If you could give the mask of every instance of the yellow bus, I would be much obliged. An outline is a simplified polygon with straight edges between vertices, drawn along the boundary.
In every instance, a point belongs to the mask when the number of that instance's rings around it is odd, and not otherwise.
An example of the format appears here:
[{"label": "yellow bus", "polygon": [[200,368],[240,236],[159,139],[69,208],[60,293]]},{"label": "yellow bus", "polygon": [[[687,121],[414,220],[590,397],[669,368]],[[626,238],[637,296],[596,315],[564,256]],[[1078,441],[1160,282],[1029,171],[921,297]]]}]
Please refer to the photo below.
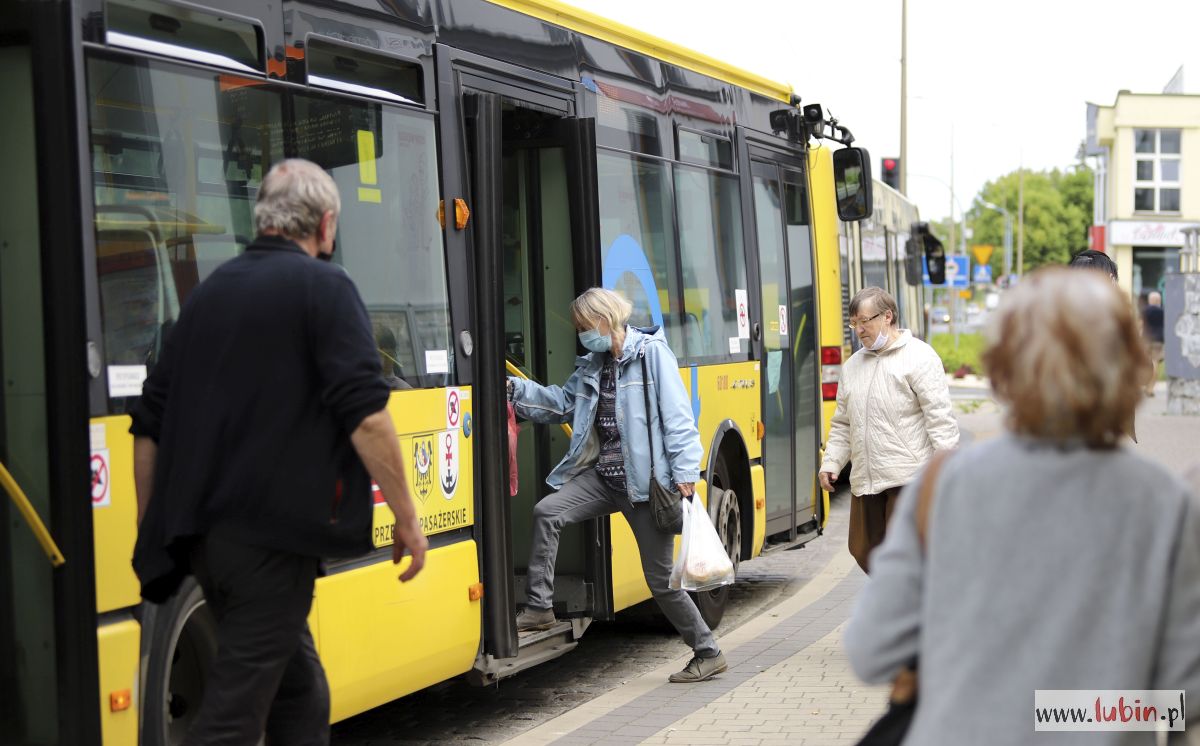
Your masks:
[{"label": "yellow bus", "polygon": [[[620,515],[569,529],[557,559],[556,628],[518,637],[514,620],[530,544],[531,511],[567,441],[556,428],[526,426],[518,442],[518,494],[509,497],[503,390],[506,367],[551,383],[567,379],[578,351],[567,302],[589,285],[619,289],[635,304],[635,324],[661,324],[678,358],[704,445],[700,494],[735,562],[818,536],[828,509],[814,476],[836,389],[843,339],[838,222],[870,214],[870,162],[848,133],[782,85],[550,0],[397,0],[376,5],[255,0],[61,0],[0,8],[0,86],[9,109],[0,126],[3,219],[0,223],[0,481],[5,489],[0,526],[0,722],[6,743],[177,744],[196,715],[215,644],[213,620],[194,581],[163,605],[142,604],[130,563],[136,523],[128,412],[192,288],[253,238],[252,208],[262,176],[277,159],[304,156],[329,170],[344,200],[336,256],[365,298],[393,392],[390,402],[430,550],[423,574],[401,587],[389,560],[393,517],[381,500],[375,505],[374,553],[328,563],[317,585],[309,622],[328,675],[334,719],[339,720],[451,677],[487,684],[570,650],[589,625],[649,598],[630,530]],[[718,624],[728,595],[726,590],[695,596],[707,621]]]}]

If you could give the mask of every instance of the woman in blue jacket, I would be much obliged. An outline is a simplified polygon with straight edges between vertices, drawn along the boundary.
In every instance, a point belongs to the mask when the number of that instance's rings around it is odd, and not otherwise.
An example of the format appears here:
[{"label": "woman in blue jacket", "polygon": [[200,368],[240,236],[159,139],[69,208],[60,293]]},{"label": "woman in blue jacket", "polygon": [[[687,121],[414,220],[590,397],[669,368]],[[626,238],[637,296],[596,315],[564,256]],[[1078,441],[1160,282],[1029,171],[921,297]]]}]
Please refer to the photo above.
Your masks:
[{"label": "woman in blue jacket", "polygon": [[[556,491],[535,505],[533,538],[527,578],[527,606],[517,617],[518,631],[549,629],[555,622],[553,610],[553,570],[563,526],[622,511],[638,542],[645,578],[655,600],[695,654],[684,670],[669,677],[673,683],[701,682],[727,670],[727,664],[698,609],[684,591],[668,588],[675,537],[658,529],[648,503],[651,468],[665,488],[673,482],[684,497],[693,496],[702,450],[690,403],[678,372],[678,363],[660,329],[627,326],[632,310],[630,303],[610,290],[590,288],[572,303],[571,312],[582,345],[591,352],[577,359],[575,372],[563,386],[542,386],[528,380],[509,378],[508,393],[518,416],[540,423],[555,424],[570,422],[574,432],[566,455],[546,480]],[[648,442],[647,414],[643,392],[643,356],[649,373],[652,443]]]}]

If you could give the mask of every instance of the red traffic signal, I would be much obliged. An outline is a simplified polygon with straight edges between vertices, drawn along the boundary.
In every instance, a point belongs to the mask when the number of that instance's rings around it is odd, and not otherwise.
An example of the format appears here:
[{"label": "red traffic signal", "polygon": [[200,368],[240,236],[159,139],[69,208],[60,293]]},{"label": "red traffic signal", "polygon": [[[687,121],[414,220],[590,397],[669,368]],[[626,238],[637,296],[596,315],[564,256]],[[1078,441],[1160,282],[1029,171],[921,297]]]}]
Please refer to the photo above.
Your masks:
[{"label": "red traffic signal", "polygon": [[888,158],[886,157],[881,160],[881,180],[888,186],[899,191],[900,173],[900,162],[899,158]]}]

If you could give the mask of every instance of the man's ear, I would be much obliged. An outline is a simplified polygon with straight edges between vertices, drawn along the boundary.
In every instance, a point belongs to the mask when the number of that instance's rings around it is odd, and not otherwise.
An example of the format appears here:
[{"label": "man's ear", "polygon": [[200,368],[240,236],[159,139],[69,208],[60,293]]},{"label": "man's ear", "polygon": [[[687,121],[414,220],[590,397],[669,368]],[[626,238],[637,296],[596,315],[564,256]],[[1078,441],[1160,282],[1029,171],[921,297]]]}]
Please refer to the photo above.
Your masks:
[{"label": "man's ear", "polygon": [[335,213],[331,210],[326,210],[323,215],[319,225],[320,236],[318,237],[322,240],[332,240],[336,231],[336,222],[337,218]]}]

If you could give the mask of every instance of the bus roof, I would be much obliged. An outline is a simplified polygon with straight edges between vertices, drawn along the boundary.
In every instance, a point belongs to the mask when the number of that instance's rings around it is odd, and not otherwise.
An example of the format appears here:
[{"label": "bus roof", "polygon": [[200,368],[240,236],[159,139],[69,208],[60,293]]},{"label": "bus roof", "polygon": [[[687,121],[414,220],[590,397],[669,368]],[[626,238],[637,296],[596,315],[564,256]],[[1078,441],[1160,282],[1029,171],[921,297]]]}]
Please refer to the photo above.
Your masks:
[{"label": "bus roof", "polygon": [[790,103],[793,92],[792,86],[769,79],[722,62],[716,59],[608,19],[555,0],[487,0],[492,3],[647,55],[662,61],[706,75],[747,89],[767,97]]}]

